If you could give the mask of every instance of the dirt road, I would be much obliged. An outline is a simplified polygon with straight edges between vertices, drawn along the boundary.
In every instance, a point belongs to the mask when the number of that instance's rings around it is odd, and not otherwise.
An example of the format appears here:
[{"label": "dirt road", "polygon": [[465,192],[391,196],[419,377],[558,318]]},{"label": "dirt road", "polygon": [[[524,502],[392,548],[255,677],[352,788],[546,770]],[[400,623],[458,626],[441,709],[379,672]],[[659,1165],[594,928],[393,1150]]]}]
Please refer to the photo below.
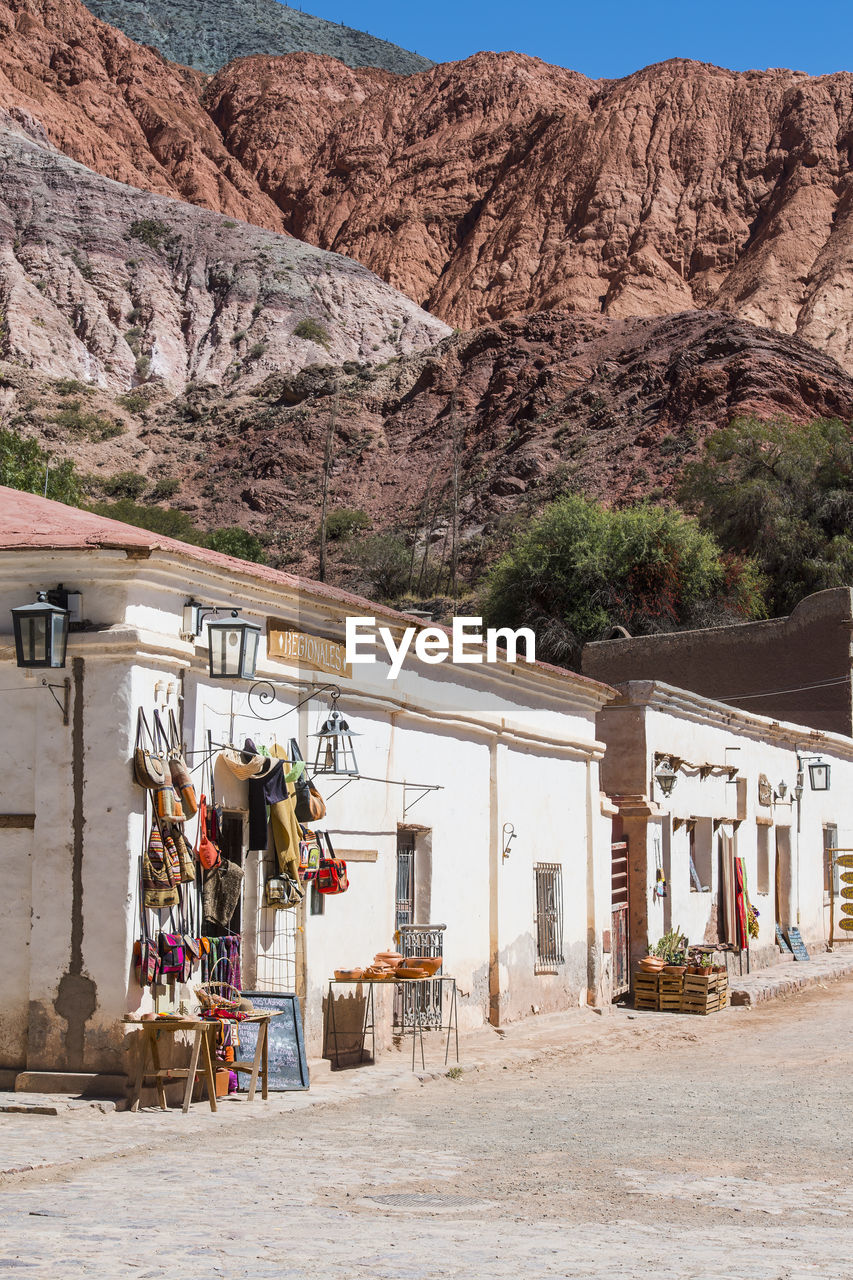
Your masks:
[{"label": "dirt road", "polygon": [[[40,1277],[230,1277],[369,1280],[536,1280],[540,1277],[652,1277],[656,1280],[849,1280],[853,1273],[853,1153],[845,1129],[853,1061],[853,981],[847,979],[789,1000],[704,1018],[619,1012],[588,1024],[570,1042],[546,1047],[535,1064],[503,1066],[497,1038],[490,1066],[394,1093],[290,1113],[258,1108],[185,1121],[179,1116],[25,1117],[35,1148],[69,1130],[92,1137],[91,1157],[75,1171],[56,1169],[7,1179],[0,1200],[0,1274]],[[146,1125],[150,1151],[121,1151],[136,1125]]]}]

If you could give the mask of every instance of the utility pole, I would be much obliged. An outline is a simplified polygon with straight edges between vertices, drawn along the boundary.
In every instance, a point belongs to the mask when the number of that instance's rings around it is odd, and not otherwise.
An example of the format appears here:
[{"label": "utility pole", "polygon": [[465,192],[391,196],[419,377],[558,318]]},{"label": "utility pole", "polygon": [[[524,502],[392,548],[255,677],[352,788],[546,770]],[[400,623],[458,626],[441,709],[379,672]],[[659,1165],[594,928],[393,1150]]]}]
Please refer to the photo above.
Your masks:
[{"label": "utility pole", "polygon": [[327,535],[326,528],[328,501],[328,497],[336,420],[338,409],[338,392],[336,383],[333,393],[326,435],[324,457],[321,513],[318,576],[319,581],[324,582],[326,578],[326,551]]},{"label": "utility pole", "polygon": [[459,439],[457,415],[457,399],[454,391],[451,401],[452,474],[452,528],[450,574],[450,587],[455,609],[457,600],[458,550],[459,477]]}]

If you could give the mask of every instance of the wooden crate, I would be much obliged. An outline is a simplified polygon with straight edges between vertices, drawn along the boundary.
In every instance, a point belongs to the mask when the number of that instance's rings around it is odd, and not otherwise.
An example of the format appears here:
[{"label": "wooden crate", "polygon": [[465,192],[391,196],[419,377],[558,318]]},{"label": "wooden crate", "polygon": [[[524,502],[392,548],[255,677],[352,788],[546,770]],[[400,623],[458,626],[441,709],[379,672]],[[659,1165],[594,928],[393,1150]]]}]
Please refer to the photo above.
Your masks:
[{"label": "wooden crate", "polygon": [[680,1011],[683,997],[683,977],[662,974],[660,979],[659,998],[659,1008],[663,1011]]},{"label": "wooden crate", "polygon": [[713,973],[708,975],[685,975],[682,996],[681,1011],[685,1013],[703,1015],[718,1011],[728,1005],[728,979],[726,973],[720,974]]},{"label": "wooden crate", "polygon": [[661,978],[659,974],[651,974],[635,971],[633,978],[634,996],[634,1007],[638,1009],[655,1010],[660,1009],[660,986]]}]

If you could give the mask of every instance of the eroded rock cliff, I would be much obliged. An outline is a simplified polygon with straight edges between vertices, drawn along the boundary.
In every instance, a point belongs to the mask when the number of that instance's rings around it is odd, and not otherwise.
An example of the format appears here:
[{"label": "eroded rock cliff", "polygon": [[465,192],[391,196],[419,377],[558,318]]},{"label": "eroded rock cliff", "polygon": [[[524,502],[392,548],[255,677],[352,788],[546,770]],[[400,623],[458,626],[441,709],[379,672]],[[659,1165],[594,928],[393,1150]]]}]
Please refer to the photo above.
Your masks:
[{"label": "eroded rock cliff", "polygon": [[693,308],[721,308],[749,321],[800,336],[853,367],[853,186],[853,75],[845,72],[816,78],[783,69],[739,74],[682,59],[652,66],[619,81],[599,82],[516,54],[480,54],[404,80],[369,78],[306,55],[284,61],[259,58],[225,67],[207,88],[204,99],[228,146],[282,209],[289,231],[316,244],[351,255],[452,324],[466,327],[519,312],[559,307],[614,316],[670,314]]},{"label": "eroded rock cliff", "polygon": [[295,370],[319,361],[375,363],[432,344],[449,330],[354,261],[187,204],[142,192],[99,176],[53,149],[31,124],[32,137],[11,130],[9,118],[0,131],[0,354],[40,371],[122,390],[153,377],[176,391],[193,379],[214,384],[256,383],[278,370]]}]

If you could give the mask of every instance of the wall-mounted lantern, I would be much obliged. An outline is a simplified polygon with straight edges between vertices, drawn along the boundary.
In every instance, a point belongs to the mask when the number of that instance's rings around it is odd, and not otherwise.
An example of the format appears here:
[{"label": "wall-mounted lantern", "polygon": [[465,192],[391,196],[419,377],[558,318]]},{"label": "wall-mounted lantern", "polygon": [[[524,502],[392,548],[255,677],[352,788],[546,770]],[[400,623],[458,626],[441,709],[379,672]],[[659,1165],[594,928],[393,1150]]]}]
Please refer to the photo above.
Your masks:
[{"label": "wall-mounted lantern", "polygon": [[810,787],[812,791],[828,791],[830,787],[831,765],[823,760],[820,755],[802,755],[798,752],[797,758],[798,772],[798,782],[802,787],[803,779],[803,766],[807,764],[809,775]]},{"label": "wall-mounted lantern", "polygon": [[338,695],[333,693],[331,699],[332,704],[328,716],[315,736],[319,740],[313,770],[313,774],[328,774],[359,777],[359,769],[352,741],[353,736],[362,736],[354,733],[337,708]]},{"label": "wall-mounted lantern", "polygon": [[36,602],[29,605],[19,606],[11,610],[16,650],[17,666],[21,668],[63,668],[65,664],[70,615],[69,610],[49,601],[46,592],[40,591]]},{"label": "wall-mounted lantern", "polygon": [[787,794],[788,787],[786,781],[782,780],[778,783],[776,790],[776,797],[781,800],[784,800]]},{"label": "wall-mounted lantern", "polygon": [[810,780],[810,786],[813,791],[828,791],[830,788],[830,776],[831,768],[830,764],[819,759],[815,762],[808,763],[808,768]]},{"label": "wall-mounted lantern", "polygon": [[678,779],[678,774],[669,757],[656,758],[656,765],[654,777],[664,797],[668,797],[672,792]]},{"label": "wall-mounted lantern", "polygon": [[209,672],[211,679],[233,679],[254,680],[261,627],[256,624],[241,618],[236,610],[232,610],[230,617],[208,621],[209,655]]}]

